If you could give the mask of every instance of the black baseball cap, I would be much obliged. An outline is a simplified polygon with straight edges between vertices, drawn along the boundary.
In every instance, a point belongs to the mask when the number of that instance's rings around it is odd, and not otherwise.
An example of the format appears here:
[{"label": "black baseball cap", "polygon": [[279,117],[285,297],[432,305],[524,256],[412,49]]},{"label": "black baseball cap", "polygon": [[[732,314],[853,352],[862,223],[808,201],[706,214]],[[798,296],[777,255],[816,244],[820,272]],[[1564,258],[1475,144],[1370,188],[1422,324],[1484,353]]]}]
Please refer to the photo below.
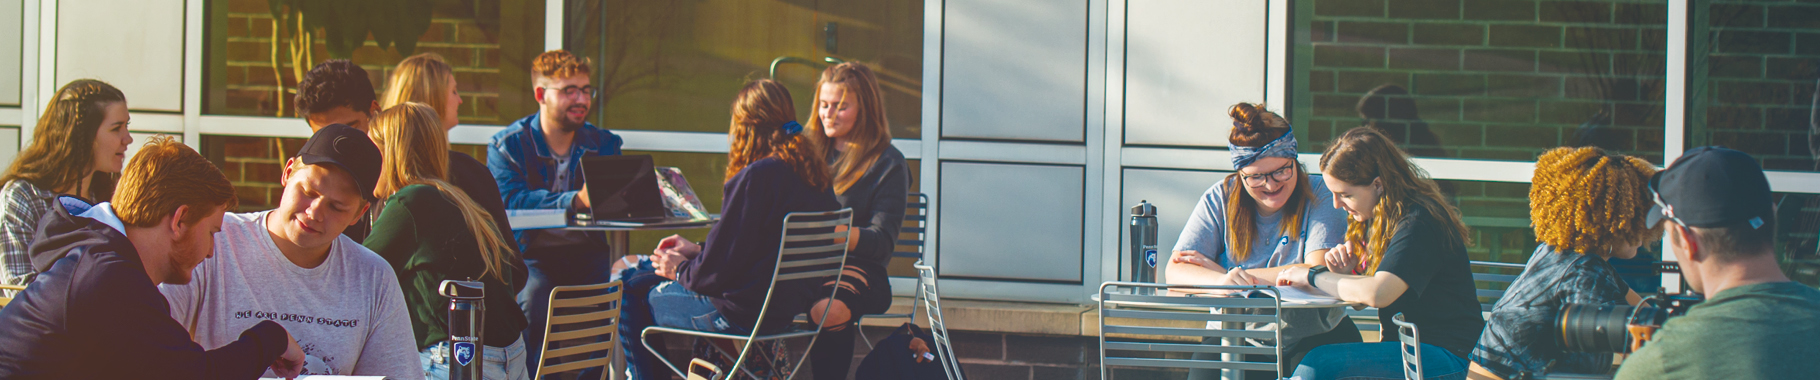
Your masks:
[{"label": "black baseball cap", "polygon": [[369,203],[377,200],[373,193],[381,171],[382,154],[365,132],[342,124],[333,124],[317,130],[302,147],[297,156],[303,164],[325,164],[338,166],[352,175],[356,183],[356,187]]},{"label": "black baseball cap", "polygon": [[1771,191],[1763,170],[1754,158],[1740,151],[1714,146],[1706,146],[1687,151],[1668,168],[1658,172],[1650,179],[1649,187],[1655,197],[1656,204],[1648,215],[1647,223],[1652,226],[1666,218],[1687,226],[1704,228],[1725,227],[1746,221],[1754,228],[1760,227],[1774,216]]}]

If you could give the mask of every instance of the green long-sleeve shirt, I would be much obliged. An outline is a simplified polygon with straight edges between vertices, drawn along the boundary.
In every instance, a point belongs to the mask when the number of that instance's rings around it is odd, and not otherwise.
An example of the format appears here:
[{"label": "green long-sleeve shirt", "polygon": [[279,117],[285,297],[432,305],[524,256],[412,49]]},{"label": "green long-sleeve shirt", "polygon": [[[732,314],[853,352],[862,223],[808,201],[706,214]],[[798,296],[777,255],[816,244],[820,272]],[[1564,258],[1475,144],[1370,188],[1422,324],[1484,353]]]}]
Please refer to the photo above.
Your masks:
[{"label": "green long-sleeve shirt", "polygon": [[[364,245],[386,259],[397,274],[411,318],[415,337],[420,348],[447,340],[449,300],[436,292],[442,280],[479,280],[485,284],[484,345],[504,348],[517,340],[528,323],[515,300],[517,290],[511,284],[526,274],[507,267],[503,281],[490,274],[482,276],[485,266],[479,249],[458,208],[433,186],[412,184],[389,196]],[[510,260],[522,260],[514,253]]]}]

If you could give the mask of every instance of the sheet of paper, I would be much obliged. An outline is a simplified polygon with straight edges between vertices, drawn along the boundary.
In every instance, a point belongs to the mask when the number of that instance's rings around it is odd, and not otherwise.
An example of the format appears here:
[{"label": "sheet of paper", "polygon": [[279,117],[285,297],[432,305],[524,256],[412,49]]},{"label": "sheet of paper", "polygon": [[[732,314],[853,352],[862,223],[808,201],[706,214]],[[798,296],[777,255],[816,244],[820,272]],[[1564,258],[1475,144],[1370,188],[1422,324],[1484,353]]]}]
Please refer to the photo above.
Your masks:
[{"label": "sheet of paper", "polygon": [[507,209],[507,215],[508,221],[514,230],[540,229],[564,227],[567,222],[566,210],[558,209]]},{"label": "sheet of paper", "polygon": [[1345,303],[1336,297],[1327,294],[1318,290],[1308,291],[1292,286],[1275,286],[1279,293],[1283,303],[1311,305],[1326,305]]}]

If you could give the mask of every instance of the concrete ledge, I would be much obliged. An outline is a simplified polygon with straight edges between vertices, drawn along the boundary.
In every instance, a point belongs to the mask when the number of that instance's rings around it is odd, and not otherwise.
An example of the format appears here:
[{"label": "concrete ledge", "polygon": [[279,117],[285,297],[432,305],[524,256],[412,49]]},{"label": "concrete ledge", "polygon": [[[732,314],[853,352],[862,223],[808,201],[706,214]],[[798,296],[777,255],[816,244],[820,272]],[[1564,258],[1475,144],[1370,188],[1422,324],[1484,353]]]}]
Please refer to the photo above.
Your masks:
[{"label": "concrete ledge", "polygon": [[[942,303],[942,312],[949,330],[973,331],[1016,334],[1064,335],[1074,336],[1097,334],[1097,319],[1094,323],[1096,330],[1084,335],[1081,328],[1083,315],[1090,313],[1097,317],[1096,306],[1084,305],[944,299]],[[901,325],[906,320],[874,318],[862,320],[862,326],[893,327]],[[895,297],[888,313],[904,313],[909,311],[913,299],[908,297]],[[928,327],[927,313],[921,305],[917,305],[916,321],[919,326]]]}]

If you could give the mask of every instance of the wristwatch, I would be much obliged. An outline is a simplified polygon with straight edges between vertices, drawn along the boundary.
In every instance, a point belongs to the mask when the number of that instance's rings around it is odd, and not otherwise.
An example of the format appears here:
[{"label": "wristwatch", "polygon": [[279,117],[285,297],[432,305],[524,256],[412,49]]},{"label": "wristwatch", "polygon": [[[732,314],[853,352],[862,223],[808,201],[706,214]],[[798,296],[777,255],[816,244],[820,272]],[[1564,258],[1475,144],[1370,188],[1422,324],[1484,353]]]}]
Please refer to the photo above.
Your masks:
[{"label": "wristwatch", "polygon": [[1323,265],[1316,265],[1309,269],[1306,281],[1310,287],[1316,287],[1316,279],[1318,274],[1330,271],[1327,267]]}]

